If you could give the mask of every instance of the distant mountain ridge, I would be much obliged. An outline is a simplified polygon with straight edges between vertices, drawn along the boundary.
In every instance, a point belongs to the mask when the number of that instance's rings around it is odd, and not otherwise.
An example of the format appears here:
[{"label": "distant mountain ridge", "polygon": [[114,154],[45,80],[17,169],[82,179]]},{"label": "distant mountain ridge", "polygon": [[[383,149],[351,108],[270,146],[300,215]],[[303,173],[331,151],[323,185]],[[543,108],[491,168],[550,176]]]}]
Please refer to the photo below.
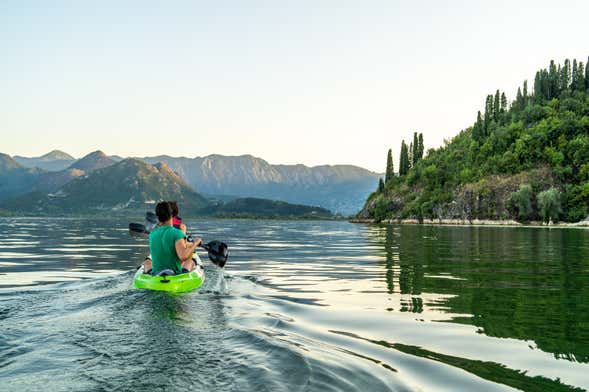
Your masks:
[{"label": "distant mountain ridge", "polygon": [[379,174],[351,165],[329,165],[310,167],[303,165],[273,165],[262,159],[250,155],[234,156],[211,155],[203,157],[189,158],[177,158],[164,155],[160,156],[140,158],[148,163],[165,162],[191,185],[204,194],[217,195],[232,195],[238,197],[259,197],[285,201],[291,203],[317,205],[346,215],[355,213],[360,209],[367,195],[375,189],[378,183]]},{"label": "distant mountain ridge", "polygon": [[130,209],[152,209],[155,202],[159,200],[177,200],[186,211],[198,211],[208,206],[210,202],[187,185],[184,180],[171,170],[166,164],[162,163],[151,165],[136,159],[125,159],[117,163],[94,171],[89,175],[80,176],[70,181],[52,193],[34,191],[2,203],[3,210],[22,211],[33,211],[46,214],[55,213],[81,213]]},{"label": "distant mountain ridge", "polygon": [[85,172],[104,168],[113,165],[116,161],[108,157],[103,151],[97,150],[72,163],[69,167],[69,169],[76,169],[85,171]]},{"label": "distant mountain ridge", "polygon": [[6,154],[0,153],[0,196],[9,197],[15,196],[26,192],[35,185],[44,172],[37,168],[29,168],[25,167]]},{"label": "distant mountain ridge", "polygon": [[54,150],[39,157],[33,157],[13,156],[14,160],[25,167],[32,168],[36,167],[48,171],[57,171],[66,169],[69,165],[75,161],[75,158],[65,152],[58,150]]},{"label": "distant mountain ridge", "polygon": [[[165,163],[194,189],[206,195],[225,196],[233,198],[241,198],[245,197],[273,199],[297,204],[316,205],[344,215],[356,213],[361,207],[365,199],[377,186],[379,174],[351,165],[328,165],[309,167],[301,164],[295,165],[274,165],[252,155],[228,156],[214,154],[203,157],[188,158],[184,157],[173,157],[165,155],[136,158],[150,164]],[[69,155],[60,151],[53,151],[41,157],[33,158],[20,157],[21,161],[25,160],[27,165],[37,162],[40,167],[50,172],[42,174],[37,184],[29,180],[30,190],[53,192],[70,181],[91,171],[108,167],[123,159],[117,156],[107,156],[104,152],[97,150],[76,161]],[[63,158],[71,158],[63,168]],[[0,191],[0,200],[4,195]],[[57,171],[54,167],[62,167]],[[59,160],[51,161],[52,157]]]},{"label": "distant mountain ridge", "polygon": [[[78,172],[77,176],[52,192],[43,191],[38,184],[33,191],[0,203],[1,213],[11,212],[15,214],[56,215],[70,214],[113,215],[130,212],[143,214],[147,210],[153,210],[155,203],[161,200],[174,200],[179,203],[183,215],[211,216],[229,218],[262,218],[333,219],[331,211],[319,207],[291,204],[284,202],[257,198],[237,199],[226,202],[215,201],[205,198],[189,186],[184,179],[171,169],[166,163],[160,162],[152,165],[132,157],[102,168],[86,172],[78,169],[70,169],[57,172],[45,172],[40,174],[48,178],[69,175],[73,172]],[[0,155],[0,162],[5,162],[10,171],[29,170],[21,167],[9,157]]]}]

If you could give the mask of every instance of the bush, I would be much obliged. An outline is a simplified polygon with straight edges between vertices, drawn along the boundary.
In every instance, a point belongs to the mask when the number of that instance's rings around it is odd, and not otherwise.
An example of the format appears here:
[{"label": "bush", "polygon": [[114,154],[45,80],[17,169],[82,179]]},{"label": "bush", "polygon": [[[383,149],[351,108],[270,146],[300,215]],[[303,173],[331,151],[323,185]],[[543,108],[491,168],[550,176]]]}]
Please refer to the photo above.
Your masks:
[{"label": "bush", "polygon": [[520,221],[528,221],[533,211],[532,206],[532,187],[528,184],[521,184],[518,191],[512,193],[508,202],[509,206],[517,211],[517,216]]},{"label": "bush", "polygon": [[560,192],[555,188],[553,187],[549,189],[538,194],[538,205],[540,210],[540,214],[544,222],[548,222],[552,220],[557,221],[562,211],[561,209]]}]

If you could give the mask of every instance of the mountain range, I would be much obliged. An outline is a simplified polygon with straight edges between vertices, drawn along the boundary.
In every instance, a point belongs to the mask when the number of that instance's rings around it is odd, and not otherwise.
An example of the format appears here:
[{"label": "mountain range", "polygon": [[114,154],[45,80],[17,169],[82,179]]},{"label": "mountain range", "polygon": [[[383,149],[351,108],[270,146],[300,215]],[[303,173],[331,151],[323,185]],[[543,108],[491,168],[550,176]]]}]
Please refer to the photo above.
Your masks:
[{"label": "mountain range", "polygon": [[[374,190],[378,182],[379,175],[356,166],[342,165],[308,167],[304,165],[273,165],[262,159],[250,155],[234,156],[211,155],[204,157],[187,158],[162,155],[153,157],[142,157],[134,159],[150,164],[164,163],[190,187],[208,197],[226,201],[237,198],[261,198],[277,200],[292,203],[319,206],[344,215],[349,215],[358,211],[369,193]],[[55,150],[40,157],[29,158],[18,156],[11,158],[4,154],[11,162],[5,165],[13,167],[9,170],[0,169],[0,200],[30,192],[55,192],[73,180],[94,171],[106,168],[124,160],[117,156],[108,156],[101,151],[95,151],[78,160],[61,151]],[[3,176],[11,181],[3,181]]]},{"label": "mountain range", "polygon": [[48,171],[58,171],[63,170],[70,166],[77,159],[66,153],[58,150],[54,150],[39,157],[32,157],[14,156],[13,158],[16,162],[25,167],[32,168],[36,167]]},{"label": "mountain range", "polygon": [[102,211],[141,210],[152,208],[156,200],[177,200],[187,212],[199,211],[209,205],[210,201],[195,191],[181,178],[164,163],[151,165],[135,159],[126,159],[103,168],[96,169],[76,177],[62,186],[57,191],[47,193],[36,190],[0,203],[1,208],[8,211],[21,212],[35,212],[40,214],[65,213],[98,213]]}]

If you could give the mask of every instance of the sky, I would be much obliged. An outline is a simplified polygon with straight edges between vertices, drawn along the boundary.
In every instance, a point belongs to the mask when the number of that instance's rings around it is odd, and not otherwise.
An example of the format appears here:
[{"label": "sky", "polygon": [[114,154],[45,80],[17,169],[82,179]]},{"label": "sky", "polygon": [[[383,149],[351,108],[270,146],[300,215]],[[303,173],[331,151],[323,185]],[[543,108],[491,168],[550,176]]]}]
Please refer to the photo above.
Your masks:
[{"label": "sky", "polygon": [[551,58],[561,63],[566,57],[588,62],[587,20],[589,1],[348,1],[344,0],[190,1],[4,1],[0,5],[0,151],[12,155],[38,156],[57,148],[78,158],[98,148],[111,155],[132,156],[168,155],[193,157],[214,154],[234,155],[251,154],[275,164],[352,164],[383,173],[388,149],[392,148],[396,166],[402,139],[409,141],[415,131],[423,133],[425,149],[438,147],[474,122],[487,94],[499,89],[511,100],[525,78],[532,83],[536,70],[547,66]]}]

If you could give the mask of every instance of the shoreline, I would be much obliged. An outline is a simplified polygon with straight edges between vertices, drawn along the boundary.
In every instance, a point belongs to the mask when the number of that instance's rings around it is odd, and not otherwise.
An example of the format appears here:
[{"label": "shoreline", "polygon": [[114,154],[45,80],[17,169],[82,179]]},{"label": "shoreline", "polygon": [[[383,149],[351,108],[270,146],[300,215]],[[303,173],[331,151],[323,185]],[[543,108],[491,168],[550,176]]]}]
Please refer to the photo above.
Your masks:
[{"label": "shoreline", "polygon": [[546,223],[534,221],[525,224],[512,220],[495,220],[475,219],[471,220],[465,219],[425,219],[421,222],[417,219],[389,219],[378,222],[374,219],[354,218],[349,220],[350,223],[361,224],[373,224],[396,225],[415,225],[438,226],[482,226],[505,227],[558,228],[589,228],[589,221],[582,221],[574,223],[563,222],[546,224]]}]

